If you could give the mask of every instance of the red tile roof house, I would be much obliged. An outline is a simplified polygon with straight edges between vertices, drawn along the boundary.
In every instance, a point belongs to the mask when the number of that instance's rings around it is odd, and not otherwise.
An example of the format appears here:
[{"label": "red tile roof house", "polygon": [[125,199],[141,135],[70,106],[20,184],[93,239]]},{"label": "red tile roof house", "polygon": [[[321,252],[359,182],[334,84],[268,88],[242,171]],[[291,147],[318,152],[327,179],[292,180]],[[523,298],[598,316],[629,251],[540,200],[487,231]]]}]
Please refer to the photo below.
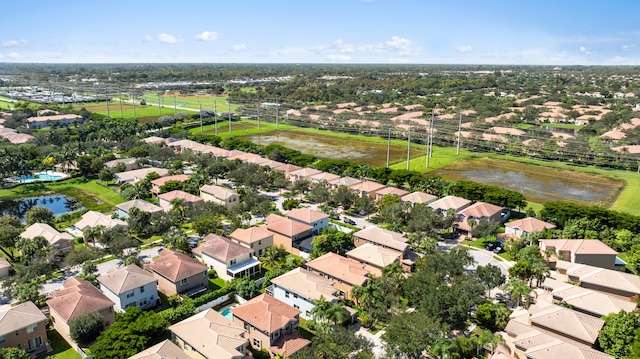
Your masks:
[{"label": "red tile roof house", "polygon": [[51,293],[52,298],[46,301],[49,307],[52,322],[56,330],[73,346],[76,345],[70,337],[69,321],[76,317],[87,313],[98,312],[102,317],[105,323],[105,329],[115,322],[115,317],[114,302],[108,298],[97,288],[87,281],[74,277],[65,282],[62,288]]},{"label": "red tile roof house", "polygon": [[230,239],[243,246],[252,250],[252,255],[255,259],[261,257],[267,247],[273,246],[274,242],[274,234],[267,229],[265,225],[262,225],[257,227],[251,227],[247,229],[239,228],[230,234]]},{"label": "red tile roof house", "polygon": [[193,359],[179,347],[171,341],[167,339],[126,359],[161,359],[165,358],[178,359]]},{"label": "red tile roof house", "polygon": [[158,290],[167,296],[178,294],[192,294],[202,292],[208,290],[208,285],[207,266],[182,253],[168,249],[163,249],[160,253],[159,257],[155,258],[153,262],[144,268],[151,272],[158,281]]},{"label": "red tile roof house", "polygon": [[266,228],[274,234],[274,245],[280,245],[284,247],[286,251],[292,254],[299,255],[299,251],[298,246],[301,241],[311,236],[312,231],[312,227],[306,224],[276,215],[270,214],[266,219]]},{"label": "red tile roof house", "polygon": [[203,200],[213,202],[221,205],[228,209],[232,208],[236,206],[240,203],[240,196],[234,191],[230,189],[214,185],[203,185],[200,189],[200,196]]},{"label": "red tile roof house", "polygon": [[164,176],[157,179],[151,181],[151,187],[150,191],[153,195],[158,196],[161,191],[161,187],[170,181],[185,182],[189,180],[189,176],[182,174],[176,175]]},{"label": "red tile roof house", "polygon": [[233,318],[233,322],[241,324],[247,330],[246,337],[253,348],[257,350],[261,350],[265,349],[273,355],[280,354],[292,355],[309,345],[310,341],[299,336],[298,331],[300,310],[290,306],[279,300],[266,294],[262,294],[232,309]]},{"label": "red tile roof house", "polygon": [[312,183],[319,183],[323,181],[326,183],[337,180],[341,177],[341,176],[326,172],[320,172],[320,173],[313,175],[308,178]]},{"label": "red tile roof house", "polygon": [[118,184],[129,183],[136,183],[140,181],[145,179],[150,173],[155,173],[161,176],[167,175],[169,171],[163,168],[150,167],[148,168],[143,168],[127,171],[115,173],[114,176]]},{"label": "red tile roof house", "polygon": [[21,238],[30,239],[40,236],[46,239],[49,245],[50,246],[64,253],[68,253],[72,251],[74,247],[74,239],[68,232],[59,232],[48,224],[40,223],[35,223],[24,230],[20,235]]},{"label": "red tile roof house", "polygon": [[527,217],[525,218],[505,223],[505,234],[512,234],[520,238],[524,234],[538,232],[545,230],[543,229],[552,230],[556,228],[556,226],[552,224],[538,219],[533,217]]},{"label": "red tile roof house", "polygon": [[49,344],[47,333],[47,318],[33,302],[29,301],[15,306],[5,306],[0,312],[0,347],[5,348],[17,347],[23,349],[33,358],[52,350]]},{"label": "red tile roof house", "polygon": [[430,204],[438,199],[436,196],[422,192],[417,191],[412,193],[407,194],[401,197],[401,201],[406,204],[413,206],[417,204]]},{"label": "red tile roof house", "polygon": [[291,219],[298,222],[308,225],[312,227],[312,234],[316,235],[321,233],[324,229],[329,227],[329,215],[325,214],[325,213],[307,208],[297,208],[292,210],[287,214],[287,218]]},{"label": "red tile roof house", "polygon": [[351,299],[351,291],[354,286],[363,286],[370,280],[369,276],[371,272],[365,268],[368,266],[353,259],[347,258],[334,253],[329,252],[324,255],[306,263],[306,266],[309,271],[333,281],[333,286],[340,291],[338,295],[347,299]]},{"label": "red tile roof house", "polygon": [[556,254],[556,258],[549,258],[551,268],[554,268],[557,259],[574,263],[584,264],[602,268],[615,269],[615,263],[618,252],[617,252],[602,242],[594,239],[589,240],[579,239],[543,239],[539,241],[540,250],[543,254],[548,250],[553,250]]},{"label": "red tile roof house", "polygon": [[348,187],[351,191],[356,193],[359,196],[364,196],[366,195],[374,199],[376,198],[376,193],[381,190],[386,186],[379,183],[371,181],[364,181],[359,183],[352,185]]},{"label": "red tile roof house", "polygon": [[336,189],[340,186],[343,185],[347,187],[357,184],[362,182],[362,180],[356,178],[350,177],[341,177],[339,178],[334,180],[328,181],[329,185],[331,189]]},{"label": "red tile roof house", "polygon": [[289,174],[289,179],[291,183],[295,182],[299,180],[306,180],[311,181],[311,177],[319,174],[323,172],[321,171],[316,169],[310,168],[306,168],[306,167],[295,171],[291,171]]},{"label": "red tile roof house", "polygon": [[75,121],[82,123],[84,120],[82,116],[74,114],[64,114],[60,115],[43,116],[33,117],[29,117],[27,120],[27,128],[41,128],[48,127],[51,125],[63,126],[67,126],[71,124]]},{"label": "red tile roof house", "polygon": [[284,164],[282,165],[274,168],[274,170],[277,170],[283,172],[287,180],[290,180],[290,173],[301,169],[302,167],[297,166],[292,164]]},{"label": "red tile roof house", "polygon": [[181,190],[176,190],[161,194],[158,197],[160,207],[166,212],[172,211],[173,207],[172,201],[177,199],[181,199],[184,201],[184,205],[191,207],[198,203],[204,201],[201,197],[190,194]]},{"label": "red tile roof house", "polygon": [[261,272],[260,262],[256,258],[252,257],[252,250],[231,240],[215,234],[209,234],[204,238],[204,242],[192,251],[197,256],[211,269],[215,270],[219,277],[226,281],[230,281],[234,278],[242,278],[246,276],[250,277]]},{"label": "red tile roof house", "polygon": [[454,196],[446,196],[442,198],[435,201],[431,202],[428,206],[438,213],[446,216],[449,211],[456,213],[469,206],[472,202],[469,200],[460,197]]},{"label": "red tile roof house", "polygon": [[[483,219],[491,222],[502,223],[504,220],[504,208],[499,206],[483,202],[477,202],[465,208],[458,212],[456,216],[456,222],[453,227],[458,231],[466,232],[467,234],[471,232],[473,226]],[[475,221],[475,224],[468,222],[471,220]]]}]

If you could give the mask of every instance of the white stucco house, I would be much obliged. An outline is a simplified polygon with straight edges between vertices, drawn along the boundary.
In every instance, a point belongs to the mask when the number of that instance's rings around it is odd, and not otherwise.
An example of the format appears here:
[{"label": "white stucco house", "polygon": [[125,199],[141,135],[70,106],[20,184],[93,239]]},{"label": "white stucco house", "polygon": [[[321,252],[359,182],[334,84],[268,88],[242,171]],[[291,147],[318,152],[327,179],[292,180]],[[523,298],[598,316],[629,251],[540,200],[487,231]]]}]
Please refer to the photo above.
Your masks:
[{"label": "white stucco house", "polygon": [[119,312],[124,312],[127,307],[132,306],[136,306],[145,309],[156,305],[159,299],[157,287],[159,282],[152,274],[134,264],[118,268],[114,268],[97,278],[100,289],[106,296],[115,303],[114,309]]},{"label": "white stucco house", "polygon": [[219,277],[227,281],[237,278],[241,278],[245,276],[252,276],[261,272],[260,261],[252,256],[253,250],[224,237],[214,234],[209,234],[204,239],[204,243],[191,251],[200,258],[200,260],[206,264],[208,268],[215,270]]}]

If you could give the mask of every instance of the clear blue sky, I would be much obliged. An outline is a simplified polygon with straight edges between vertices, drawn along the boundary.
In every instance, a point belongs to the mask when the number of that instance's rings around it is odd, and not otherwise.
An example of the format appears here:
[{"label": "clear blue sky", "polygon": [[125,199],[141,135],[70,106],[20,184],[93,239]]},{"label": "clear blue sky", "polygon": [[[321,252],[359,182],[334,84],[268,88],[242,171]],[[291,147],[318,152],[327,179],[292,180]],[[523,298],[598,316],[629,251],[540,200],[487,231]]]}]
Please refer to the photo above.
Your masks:
[{"label": "clear blue sky", "polygon": [[278,63],[385,63],[595,65],[640,65],[640,1],[544,0],[228,0],[191,1],[137,0],[4,0],[0,9],[0,62],[98,63],[132,62]]}]

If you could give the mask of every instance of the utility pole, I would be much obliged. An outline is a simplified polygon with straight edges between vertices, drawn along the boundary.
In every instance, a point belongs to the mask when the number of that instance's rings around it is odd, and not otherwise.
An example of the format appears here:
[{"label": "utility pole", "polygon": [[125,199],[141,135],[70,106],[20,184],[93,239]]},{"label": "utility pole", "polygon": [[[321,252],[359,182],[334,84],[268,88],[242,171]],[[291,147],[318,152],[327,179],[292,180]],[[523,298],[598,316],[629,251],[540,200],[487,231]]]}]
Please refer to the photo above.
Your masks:
[{"label": "utility pole", "polygon": [[278,97],[276,94],[276,129],[278,129],[279,113],[278,115],[279,105],[278,101]]},{"label": "utility pole", "polygon": [[109,102],[108,97],[108,87],[105,87],[105,98],[107,113],[107,117],[110,118]]},{"label": "utility pole", "polygon": [[433,151],[433,142],[434,122],[434,115],[432,111],[432,115],[430,121],[429,141],[429,157],[432,157]]},{"label": "utility pole", "polygon": [[214,98],[214,118],[215,134],[218,135],[217,117],[217,101],[216,103]]},{"label": "utility pole", "polygon": [[133,88],[133,84],[132,86],[131,95],[133,110],[134,117],[136,117],[136,110],[135,103],[136,101]]},{"label": "utility pole", "polygon": [[388,136],[387,151],[387,155],[386,168],[389,168],[390,160],[390,142],[391,128],[389,128],[388,131]]},{"label": "utility pole", "polygon": [[461,138],[461,122],[462,116],[461,111],[460,109],[459,122],[459,127],[457,137],[457,149],[456,153],[458,156],[460,152]]},{"label": "utility pole", "polygon": [[429,169],[429,162],[431,155],[432,132],[433,123],[433,119],[434,113],[432,109],[432,115],[430,119],[429,128],[429,130],[427,134],[427,148],[427,153],[425,163],[425,167]]},{"label": "utility pole", "polygon": [[200,104],[200,129],[201,129],[200,133],[203,134],[203,122],[202,111],[202,107]]},{"label": "utility pole", "polygon": [[231,125],[232,116],[230,108],[230,97],[228,97],[228,114],[229,130],[229,134],[231,134],[232,130],[232,123]]},{"label": "utility pole", "polygon": [[258,98],[257,111],[257,116],[258,126],[258,130],[260,130],[260,105],[261,107],[260,101],[260,97]]},{"label": "utility pole", "polygon": [[176,98],[175,89],[173,92],[174,108],[174,117],[175,117],[177,113],[176,102]]},{"label": "utility pole", "polygon": [[120,114],[121,118],[124,118],[123,113],[122,95],[122,93],[119,88],[118,90],[120,99]]},{"label": "utility pole", "polygon": [[407,165],[406,169],[409,170],[410,170],[410,157],[411,133],[411,121],[409,124],[408,138],[407,151]]},{"label": "utility pole", "polygon": [[159,116],[161,113],[161,105],[160,103],[161,99],[161,95],[158,87],[158,97],[157,95],[158,106]]}]

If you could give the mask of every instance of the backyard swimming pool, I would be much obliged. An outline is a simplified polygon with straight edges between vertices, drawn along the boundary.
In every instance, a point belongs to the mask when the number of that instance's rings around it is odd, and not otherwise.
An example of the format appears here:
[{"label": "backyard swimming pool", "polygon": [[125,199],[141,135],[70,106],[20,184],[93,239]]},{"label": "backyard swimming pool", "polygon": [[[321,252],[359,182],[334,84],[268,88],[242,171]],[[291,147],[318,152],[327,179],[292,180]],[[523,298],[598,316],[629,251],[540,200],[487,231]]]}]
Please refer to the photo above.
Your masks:
[{"label": "backyard swimming pool", "polygon": [[233,320],[233,315],[231,311],[231,309],[235,307],[238,304],[232,304],[222,308],[219,312],[222,315],[226,318],[231,321]]},{"label": "backyard swimming pool", "polygon": [[28,183],[38,181],[54,181],[62,179],[66,177],[66,175],[61,173],[51,172],[40,172],[33,175],[19,177],[15,178],[15,181],[21,183]]}]

